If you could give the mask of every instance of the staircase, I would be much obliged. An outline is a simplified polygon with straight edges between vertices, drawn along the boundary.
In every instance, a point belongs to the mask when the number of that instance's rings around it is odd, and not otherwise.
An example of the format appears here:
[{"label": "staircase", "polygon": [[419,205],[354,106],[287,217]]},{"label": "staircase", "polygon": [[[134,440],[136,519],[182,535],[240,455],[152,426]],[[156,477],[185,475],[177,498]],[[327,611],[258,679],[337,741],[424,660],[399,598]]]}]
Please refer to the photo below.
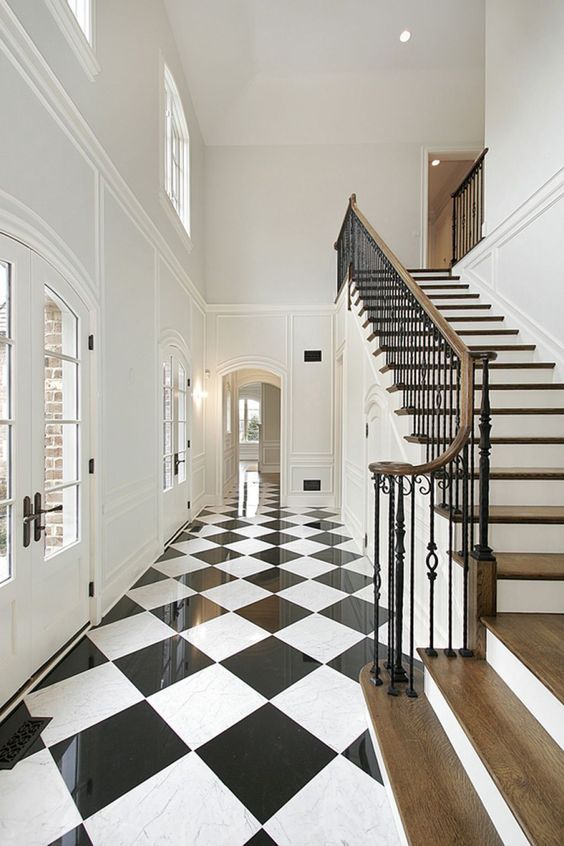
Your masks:
[{"label": "staircase", "polygon": [[[534,344],[521,342],[518,328],[511,327],[470,285],[446,270],[404,269],[358,209],[353,195],[337,244],[340,292],[360,321],[386,387],[413,463],[383,462],[369,466],[375,480],[375,600],[385,594],[389,611],[386,660],[363,668],[361,678],[371,733],[404,843],[413,844],[536,844],[546,846],[564,843],[564,445],[564,384],[555,380],[555,363],[539,360]],[[424,576],[428,579],[428,641],[417,631],[415,597]],[[437,642],[436,607],[438,589],[446,590],[448,612],[446,642]],[[423,547],[417,537],[422,495],[428,496],[428,527]],[[467,359],[472,361],[469,391],[464,373]],[[462,604],[462,622],[456,618],[456,604]],[[465,413],[474,422],[464,428]]]}]

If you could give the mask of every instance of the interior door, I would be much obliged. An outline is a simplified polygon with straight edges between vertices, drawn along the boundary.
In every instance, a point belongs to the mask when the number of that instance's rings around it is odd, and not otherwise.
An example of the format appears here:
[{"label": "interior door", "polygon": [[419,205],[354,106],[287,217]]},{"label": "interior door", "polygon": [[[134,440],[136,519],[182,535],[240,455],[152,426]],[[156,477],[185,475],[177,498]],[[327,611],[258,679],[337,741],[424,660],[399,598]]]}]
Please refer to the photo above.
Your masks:
[{"label": "interior door", "polygon": [[0,443],[1,464],[0,543],[0,703],[7,699],[89,620],[90,530],[90,510],[88,464],[90,450],[89,413],[88,309],[71,287],[53,268],[22,245],[2,236],[0,240],[0,394],[2,403]]},{"label": "interior door", "polygon": [[163,527],[165,540],[170,539],[186,522],[190,517],[189,454],[190,445],[189,424],[189,390],[190,384],[186,359],[176,346],[168,346],[163,350],[162,363],[162,397],[163,403],[162,432],[162,474]]}]

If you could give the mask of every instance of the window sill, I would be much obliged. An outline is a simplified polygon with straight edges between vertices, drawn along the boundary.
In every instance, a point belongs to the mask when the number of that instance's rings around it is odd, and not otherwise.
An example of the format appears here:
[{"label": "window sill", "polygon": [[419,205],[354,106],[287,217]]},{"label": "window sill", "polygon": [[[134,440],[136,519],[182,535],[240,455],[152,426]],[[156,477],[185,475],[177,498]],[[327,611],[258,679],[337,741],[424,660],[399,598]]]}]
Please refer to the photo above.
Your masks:
[{"label": "window sill", "polygon": [[101,69],[94,51],[81,28],[66,0],[44,0],[47,6],[68,43],[89,79],[93,82]]},{"label": "window sill", "polygon": [[159,193],[160,202],[170,221],[177,232],[188,254],[192,251],[193,244],[190,236],[177,213],[168,196],[162,189]]}]

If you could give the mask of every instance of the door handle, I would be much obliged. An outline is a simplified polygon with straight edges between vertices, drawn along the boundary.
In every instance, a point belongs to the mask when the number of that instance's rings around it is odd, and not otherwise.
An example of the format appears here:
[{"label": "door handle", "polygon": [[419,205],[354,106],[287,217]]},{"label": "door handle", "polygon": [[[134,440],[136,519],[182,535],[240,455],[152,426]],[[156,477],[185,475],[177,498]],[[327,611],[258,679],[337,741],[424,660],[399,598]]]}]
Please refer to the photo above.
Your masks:
[{"label": "door handle", "polygon": [[174,455],[174,475],[178,475],[178,469],[180,464],[185,463],[185,459],[179,459],[178,457],[178,453]]},{"label": "door handle", "polygon": [[59,505],[48,509],[42,509],[42,497],[41,493],[37,492],[34,497],[33,510],[32,510],[30,497],[25,496],[23,504],[23,514],[24,532],[23,545],[27,548],[30,544],[31,524],[34,523],[34,540],[38,542],[41,538],[41,533],[45,530],[46,526],[41,524],[41,515],[54,512],[63,512],[63,505]]}]

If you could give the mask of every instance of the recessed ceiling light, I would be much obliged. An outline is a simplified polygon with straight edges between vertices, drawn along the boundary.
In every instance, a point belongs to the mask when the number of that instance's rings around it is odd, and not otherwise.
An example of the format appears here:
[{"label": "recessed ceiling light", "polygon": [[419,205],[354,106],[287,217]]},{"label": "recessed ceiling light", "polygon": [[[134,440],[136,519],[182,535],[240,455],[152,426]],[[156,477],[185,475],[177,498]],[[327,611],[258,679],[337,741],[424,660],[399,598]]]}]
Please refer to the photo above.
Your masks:
[{"label": "recessed ceiling light", "polygon": [[403,31],[402,31],[399,37],[401,42],[405,43],[409,41],[411,37],[411,33],[409,30],[405,30]]},{"label": "recessed ceiling light", "polygon": [[441,162],[441,160],[439,159],[433,159],[431,162],[431,166],[435,167],[439,165]]}]

